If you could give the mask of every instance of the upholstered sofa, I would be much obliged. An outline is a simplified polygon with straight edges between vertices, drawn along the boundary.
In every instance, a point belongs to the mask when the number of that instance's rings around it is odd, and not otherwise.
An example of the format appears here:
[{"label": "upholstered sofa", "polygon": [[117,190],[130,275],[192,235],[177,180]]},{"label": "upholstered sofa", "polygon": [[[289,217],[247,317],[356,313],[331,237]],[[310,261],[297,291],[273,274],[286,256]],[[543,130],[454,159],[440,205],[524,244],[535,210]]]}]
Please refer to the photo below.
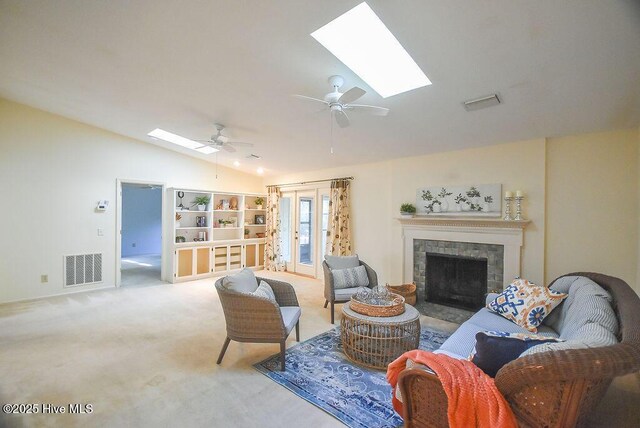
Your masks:
[{"label": "upholstered sofa", "polygon": [[[571,427],[585,425],[591,411],[602,397],[614,377],[640,370],[640,297],[621,279],[595,273],[572,273],[559,278],[549,285],[552,290],[568,293],[568,297],[544,320],[537,332],[544,336],[561,338],[562,342],[541,344],[524,352],[516,359],[502,367],[495,376],[495,384],[508,401],[521,426]],[[399,377],[398,392],[402,398],[406,427],[447,426],[447,398],[437,377],[429,370],[409,364]],[[474,347],[476,334],[481,331],[493,330],[514,333],[527,331],[502,317],[483,308],[461,326],[436,352],[462,359],[468,358]],[[492,301],[495,295],[488,295],[487,301]]]}]

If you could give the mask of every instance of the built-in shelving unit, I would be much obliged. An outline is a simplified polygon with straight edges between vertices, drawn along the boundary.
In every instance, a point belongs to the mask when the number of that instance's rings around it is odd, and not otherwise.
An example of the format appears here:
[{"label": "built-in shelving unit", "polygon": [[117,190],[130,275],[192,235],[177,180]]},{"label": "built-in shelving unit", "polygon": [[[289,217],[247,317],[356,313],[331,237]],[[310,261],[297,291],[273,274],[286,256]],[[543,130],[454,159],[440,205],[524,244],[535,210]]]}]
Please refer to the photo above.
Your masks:
[{"label": "built-in shelving unit", "polygon": [[[166,199],[170,205],[167,210],[172,216],[167,222],[170,226],[166,232],[171,236],[168,253],[173,255],[167,267],[171,273],[173,282],[186,281],[202,277],[223,275],[247,266],[258,270],[264,266],[264,252],[266,224],[266,211],[263,206],[258,206],[255,200],[261,198],[266,202],[266,195],[170,188]],[[196,197],[207,197],[208,205],[199,207],[194,204]]]}]

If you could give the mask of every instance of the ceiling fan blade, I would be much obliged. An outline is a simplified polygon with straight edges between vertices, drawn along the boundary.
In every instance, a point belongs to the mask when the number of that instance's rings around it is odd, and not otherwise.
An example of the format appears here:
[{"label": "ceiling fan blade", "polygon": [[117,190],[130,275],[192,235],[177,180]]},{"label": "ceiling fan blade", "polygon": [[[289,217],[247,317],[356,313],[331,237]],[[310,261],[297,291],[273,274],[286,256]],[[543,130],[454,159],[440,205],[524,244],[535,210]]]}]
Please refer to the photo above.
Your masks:
[{"label": "ceiling fan blade", "polygon": [[328,104],[326,101],[319,99],[302,95],[296,94],[295,94],[291,96],[300,99],[304,101],[308,101],[319,102],[323,104],[328,105]]},{"label": "ceiling fan blade", "polygon": [[389,109],[387,108],[376,106],[356,104],[350,104],[344,106],[344,108],[353,110],[358,111],[367,112],[367,113],[379,116],[385,116],[389,113]]},{"label": "ceiling fan blade", "polygon": [[228,144],[224,144],[222,147],[222,149],[230,153],[232,153],[236,152],[236,150],[235,148]]},{"label": "ceiling fan blade", "polygon": [[345,112],[341,110],[338,110],[334,112],[334,116],[338,125],[343,128],[347,127],[351,124],[350,123],[349,119]]},{"label": "ceiling fan blade", "polygon": [[353,87],[353,88],[342,94],[342,95],[338,100],[339,103],[344,104],[348,104],[358,99],[363,96],[366,92],[366,91],[358,87]]}]

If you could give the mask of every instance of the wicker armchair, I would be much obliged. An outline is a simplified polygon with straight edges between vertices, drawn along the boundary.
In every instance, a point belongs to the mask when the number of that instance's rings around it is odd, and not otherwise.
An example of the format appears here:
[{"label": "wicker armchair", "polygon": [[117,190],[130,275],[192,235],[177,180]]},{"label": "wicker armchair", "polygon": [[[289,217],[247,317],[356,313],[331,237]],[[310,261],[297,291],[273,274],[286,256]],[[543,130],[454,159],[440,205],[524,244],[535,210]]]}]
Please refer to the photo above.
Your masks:
[{"label": "wicker armchair", "polygon": [[296,335],[296,341],[299,341],[299,305],[295,291],[291,285],[287,283],[271,279],[257,277],[257,282],[264,281],[269,284],[275,295],[277,304],[264,298],[241,293],[227,289],[222,284],[222,278],[217,280],[215,284],[224,312],[227,331],[227,336],[216,364],[221,363],[230,341],[257,343],[279,343],[281,356],[281,370],[285,371],[285,342],[295,323]]},{"label": "wicker armchair", "polygon": [[[582,426],[586,424],[590,413],[605,393],[613,378],[640,370],[640,297],[621,279],[595,273],[572,273],[564,276],[584,276],[591,279],[609,292],[614,300],[613,306],[619,321],[618,344],[606,347],[544,352],[518,358],[501,368],[495,378],[496,385],[510,404],[521,427],[567,427]],[[422,369],[414,368],[404,370],[398,378],[405,416],[405,427],[447,427],[447,397],[437,377]]]},{"label": "wicker armchair", "polygon": [[[334,310],[335,303],[343,303],[350,300],[351,295],[340,295],[340,291],[336,296],[336,291],[334,287],[334,283],[330,268],[326,261],[323,261],[324,283],[324,293],[325,301],[324,308],[326,308],[330,302],[331,308],[331,323],[334,324],[335,311]],[[371,267],[361,260],[360,265],[365,267],[369,281],[369,288],[377,287],[378,283],[377,274]]]}]

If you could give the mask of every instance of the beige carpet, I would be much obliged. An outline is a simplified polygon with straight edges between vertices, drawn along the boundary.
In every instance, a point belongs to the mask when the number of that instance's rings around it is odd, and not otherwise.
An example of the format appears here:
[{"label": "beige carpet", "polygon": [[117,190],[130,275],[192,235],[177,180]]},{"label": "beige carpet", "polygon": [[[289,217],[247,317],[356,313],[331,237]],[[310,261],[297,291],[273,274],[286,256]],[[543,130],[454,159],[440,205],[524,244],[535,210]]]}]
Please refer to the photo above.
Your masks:
[{"label": "beige carpet", "polygon": [[[214,364],[226,333],[223,316],[212,279],[179,284],[105,290],[0,306],[0,403],[93,404],[93,413],[83,415],[26,415],[19,417],[0,415],[0,426],[115,426],[318,427],[343,426],[337,420],[287,390],[253,369],[251,365],[279,351],[277,345],[231,343],[221,367]],[[318,281],[286,274],[267,274],[294,284],[302,306],[301,339],[305,340],[331,328],[328,309],[323,309],[322,284]],[[637,376],[631,376],[615,383],[596,418],[601,426],[633,426],[638,423],[639,381]],[[456,329],[454,324],[423,317],[422,324],[445,330]],[[290,338],[288,345],[296,343]]]}]

